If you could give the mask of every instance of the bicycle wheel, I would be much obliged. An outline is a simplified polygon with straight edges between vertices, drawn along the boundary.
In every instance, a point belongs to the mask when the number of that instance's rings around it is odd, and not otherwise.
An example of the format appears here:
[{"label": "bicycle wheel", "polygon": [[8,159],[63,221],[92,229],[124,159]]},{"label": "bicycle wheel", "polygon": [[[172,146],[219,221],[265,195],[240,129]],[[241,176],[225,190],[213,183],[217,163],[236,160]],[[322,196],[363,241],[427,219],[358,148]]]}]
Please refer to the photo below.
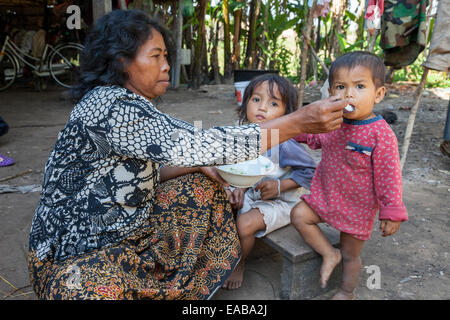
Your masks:
[{"label": "bicycle wheel", "polygon": [[79,66],[80,66],[80,58],[83,46],[74,43],[72,44],[66,44],[56,48],[52,53],[49,58],[49,70],[52,77],[58,84],[64,87],[68,88],[72,87],[75,83],[77,79]]},{"label": "bicycle wheel", "polygon": [[3,52],[1,53],[0,54],[0,91],[3,91],[10,87],[17,77],[18,69],[17,65],[10,52]]}]

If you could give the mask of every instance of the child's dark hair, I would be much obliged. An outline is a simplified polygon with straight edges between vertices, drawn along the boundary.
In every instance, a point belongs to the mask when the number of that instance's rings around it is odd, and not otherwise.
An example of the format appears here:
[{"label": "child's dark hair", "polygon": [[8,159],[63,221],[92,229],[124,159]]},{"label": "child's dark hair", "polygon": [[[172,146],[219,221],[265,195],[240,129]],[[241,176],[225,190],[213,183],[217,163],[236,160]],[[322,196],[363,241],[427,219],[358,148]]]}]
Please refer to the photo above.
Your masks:
[{"label": "child's dark hair", "polygon": [[385,66],[383,62],[379,57],[372,53],[363,51],[353,51],[345,54],[337,58],[331,65],[329,72],[329,83],[331,88],[334,80],[334,75],[337,70],[341,68],[351,69],[357,66],[362,66],[367,68],[371,70],[372,74],[372,79],[377,89],[378,88],[384,85],[385,73]]},{"label": "child's dark hair", "polygon": [[276,74],[263,74],[252,79],[246,88],[243,97],[242,105],[237,109],[240,124],[246,123],[248,121],[247,116],[247,105],[252,95],[255,88],[259,85],[266,81],[268,82],[270,95],[274,97],[274,85],[277,85],[278,90],[281,96],[281,100],[285,106],[286,110],[285,114],[288,114],[296,110],[298,105],[298,96],[297,91],[290,81],[285,78],[280,76]]}]

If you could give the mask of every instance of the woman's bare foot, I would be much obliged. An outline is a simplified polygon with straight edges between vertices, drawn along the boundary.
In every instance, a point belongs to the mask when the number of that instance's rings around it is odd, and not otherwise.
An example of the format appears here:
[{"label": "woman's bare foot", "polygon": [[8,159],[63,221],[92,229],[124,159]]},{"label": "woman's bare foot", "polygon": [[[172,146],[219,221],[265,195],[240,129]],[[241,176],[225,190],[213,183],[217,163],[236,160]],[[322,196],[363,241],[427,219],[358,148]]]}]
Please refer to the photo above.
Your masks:
[{"label": "woman's bare foot", "polygon": [[244,263],[243,262],[239,262],[239,263],[227,279],[222,286],[222,288],[226,289],[231,290],[237,289],[241,287],[243,280],[243,275],[245,267]]},{"label": "woman's bare foot", "polygon": [[323,256],[323,260],[320,273],[321,276],[321,280],[320,278],[322,288],[326,288],[327,282],[332,272],[338,263],[341,261],[342,257],[340,250],[338,249],[333,248],[334,251],[332,255],[327,256]]},{"label": "woman's bare foot", "polygon": [[354,294],[355,293],[352,293],[346,292],[340,289],[338,289],[338,290],[331,299],[332,300],[353,300],[356,298]]}]

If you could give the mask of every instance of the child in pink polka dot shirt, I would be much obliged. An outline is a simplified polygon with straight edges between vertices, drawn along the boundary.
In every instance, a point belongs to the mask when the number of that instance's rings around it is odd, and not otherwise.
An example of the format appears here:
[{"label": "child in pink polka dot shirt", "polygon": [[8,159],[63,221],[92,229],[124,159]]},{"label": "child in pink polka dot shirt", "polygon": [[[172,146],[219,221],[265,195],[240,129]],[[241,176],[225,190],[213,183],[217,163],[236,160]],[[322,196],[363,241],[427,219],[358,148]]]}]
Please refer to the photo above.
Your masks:
[{"label": "child in pink polka dot shirt", "polygon": [[[312,149],[322,148],[322,158],[311,183],[311,194],[301,196],[302,200],[291,210],[291,222],[309,245],[323,257],[320,273],[323,288],[335,267],[343,259],[343,280],[340,288],[332,299],[354,299],[354,288],[358,284],[361,265],[360,255],[364,242],[370,238],[377,213],[379,210],[380,228],[383,236],[391,235],[398,231],[401,222],[408,219],[407,211],[402,201],[402,188],[401,171],[396,136],[390,127],[381,116],[376,116],[373,112],[374,104],[381,102],[385,95],[384,78],[384,64],[378,57],[370,53],[358,51],[345,54],[332,63],[329,76],[330,94],[339,95],[349,100],[353,111],[344,114],[344,122],[340,129],[326,134],[302,134],[296,137],[296,141],[307,144]],[[316,224],[324,222],[341,231],[340,242],[340,250],[332,247]]]}]

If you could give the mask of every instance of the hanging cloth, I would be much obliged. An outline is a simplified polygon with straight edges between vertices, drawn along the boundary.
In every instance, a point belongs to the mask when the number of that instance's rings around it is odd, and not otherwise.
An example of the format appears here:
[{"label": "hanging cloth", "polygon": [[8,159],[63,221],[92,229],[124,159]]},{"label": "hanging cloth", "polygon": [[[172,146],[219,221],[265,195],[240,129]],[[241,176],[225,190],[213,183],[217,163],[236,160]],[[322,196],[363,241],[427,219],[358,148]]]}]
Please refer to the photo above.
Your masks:
[{"label": "hanging cloth", "polygon": [[427,41],[426,33],[427,27],[426,16],[427,0],[384,0],[384,11],[381,22],[381,39],[380,44],[384,52],[384,61],[387,66],[391,66],[395,68],[400,68],[412,64],[420,53],[425,48]]},{"label": "hanging cloth", "polygon": [[367,3],[366,8],[366,12],[365,16],[366,24],[369,34],[373,36],[375,29],[380,29],[381,27],[381,19],[383,14],[384,8],[384,0],[369,0]]},{"label": "hanging cloth", "polygon": [[[435,20],[429,48],[429,54],[426,61],[425,61],[422,66],[432,69],[445,72],[449,72],[450,70],[450,0],[440,0],[437,9],[437,15]],[[449,131],[449,140],[450,138],[450,129]]]},{"label": "hanging cloth", "polygon": [[[450,0],[440,0],[437,9],[437,15],[435,20],[429,47],[429,54],[426,60],[422,65],[427,68],[444,72],[449,72],[450,70]],[[441,150],[448,155],[448,141],[450,141],[450,101],[447,111],[447,115],[443,138],[445,142],[441,146]]]},{"label": "hanging cloth", "polygon": [[[320,16],[321,17],[326,17],[328,14],[330,10],[329,5],[331,1],[332,0],[317,0],[316,2],[316,6],[314,12],[313,17],[316,18]],[[315,0],[308,0],[308,7],[311,8],[312,8],[314,1]]]}]

